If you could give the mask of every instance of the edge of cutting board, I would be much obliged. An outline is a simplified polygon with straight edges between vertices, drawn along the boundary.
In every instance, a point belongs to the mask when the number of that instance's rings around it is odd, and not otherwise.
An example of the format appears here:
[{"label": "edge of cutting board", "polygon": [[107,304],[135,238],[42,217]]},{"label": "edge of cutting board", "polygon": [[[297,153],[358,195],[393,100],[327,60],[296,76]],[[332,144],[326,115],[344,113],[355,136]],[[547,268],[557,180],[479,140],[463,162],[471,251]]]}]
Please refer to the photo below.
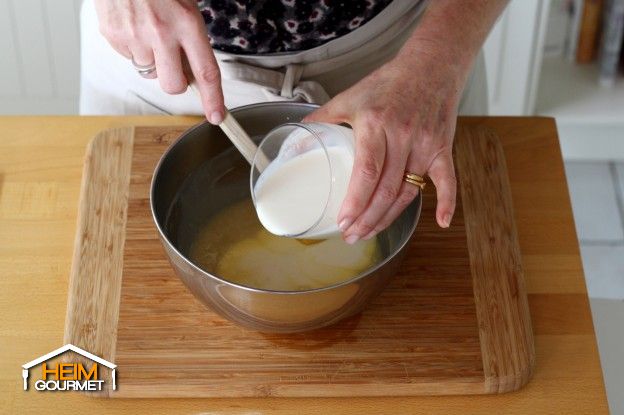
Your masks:
[{"label": "edge of cutting board", "polygon": [[[487,179],[479,183],[463,178],[458,189],[462,194],[482,357],[485,378],[482,393],[503,393],[519,389],[530,379],[535,363],[534,343],[524,281],[508,176],[499,174],[507,171],[502,147],[495,133],[482,126],[463,126],[459,123],[455,148],[457,169],[483,169]],[[88,147],[83,176],[73,261],[70,277],[65,333],[65,342],[79,346],[107,360],[114,362],[116,346],[128,196],[134,136],[134,127],[105,130],[93,138]],[[475,216],[470,213],[496,205],[503,207],[487,215]],[[95,181],[104,184],[106,192],[89,192],[89,184]],[[480,158],[503,161],[499,166],[478,164]],[[107,261],[93,261],[95,252],[108,252]],[[98,396],[118,396],[108,388]],[[410,394],[397,385],[401,396]],[[511,258],[510,265],[499,259],[504,257]],[[98,229],[100,222],[111,224]],[[470,388],[463,393],[476,393]],[[432,390],[432,395],[445,392]],[[472,204],[472,210],[465,207]]]},{"label": "edge of cutting board", "polygon": [[[110,362],[114,362],[116,349],[124,247],[134,136],[134,126],[106,130],[99,133],[89,142],[86,152],[82,179],[74,250],[69,282],[64,342],[80,347]],[[111,392],[110,371],[104,369],[105,388],[98,396],[108,396]],[[99,183],[105,191],[94,193],[92,183]],[[107,256],[97,254],[105,251]],[[106,261],[97,261],[103,257]]]},{"label": "edge of cutting board", "polygon": [[[486,127],[459,126],[455,146],[455,154],[462,153],[462,157],[454,157],[458,171],[483,171],[487,180],[473,181],[466,177],[461,179],[458,191],[461,191],[469,255],[470,259],[485,378],[485,393],[502,393],[517,390],[529,381],[535,365],[534,342],[519,245],[505,155],[500,141],[494,131]],[[479,211],[486,211],[488,215],[474,215]],[[497,160],[501,163],[498,167],[490,163]],[[506,309],[499,309],[500,304],[509,305]],[[501,258],[510,258],[506,263]],[[491,206],[499,206],[494,211]]]}]

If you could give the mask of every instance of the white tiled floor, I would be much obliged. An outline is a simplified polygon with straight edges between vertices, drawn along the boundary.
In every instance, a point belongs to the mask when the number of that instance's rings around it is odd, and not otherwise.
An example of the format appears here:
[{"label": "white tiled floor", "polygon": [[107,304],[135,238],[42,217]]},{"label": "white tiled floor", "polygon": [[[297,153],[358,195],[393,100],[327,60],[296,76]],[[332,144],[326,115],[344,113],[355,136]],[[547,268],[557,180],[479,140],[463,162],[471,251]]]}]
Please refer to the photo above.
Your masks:
[{"label": "white tiled floor", "polygon": [[624,350],[624,300],[614,300],[595,298],[591,298],[591,305],[601,358],[611,415],[620,415],[624,414],[624,399],[622,395],[624,391],[624,362],[623,358]]},{"label": "white tiled floor", "polygon": [[566,172],[576,221],[578,237],[582,241],[624,241],[624,231],[616,197],[615,187],[612,177],[612,165],[604,163],[573,162],[566,164]]},{"label": "white tiled floor", "polygon": [[620,192],[620,194],[624,195],[624,162],[620,163],[616,163],[615,165],[615,169],[616,173],[614,177],[618,188]]},{"label": "white tiled floor", "polygon": [[590,162],[566,162],[566,171],[571,197],[577,231],[581,245],[581,251],[588,291],[590,299],[611,414],[624,415],[624,215],[624,163]]},{"label": "white tiled floor", "polygon": [[[615,299],[620,300],[624,299],[624,245],[618,245],[612,246],[601,244],[591,244],[586,242],[581,244],[581,251],[588,288],[589,294],[591,298]],[[621,327],[624,331],[624,320]]]}]

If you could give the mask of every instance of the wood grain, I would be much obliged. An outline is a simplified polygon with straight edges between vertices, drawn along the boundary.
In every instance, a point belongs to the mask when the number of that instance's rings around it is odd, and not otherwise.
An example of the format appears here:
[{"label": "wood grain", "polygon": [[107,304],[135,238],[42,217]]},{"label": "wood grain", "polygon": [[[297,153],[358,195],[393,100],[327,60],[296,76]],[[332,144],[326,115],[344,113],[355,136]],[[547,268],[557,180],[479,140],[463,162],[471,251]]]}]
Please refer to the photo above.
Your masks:
[{"label": "wood grain", "polygon": [[463,210],[474,290],[485,379],[486,393],[499,393],[517,389],[529,380],[534,364],[534,344],[521,260],[518,238],[514,218],[512,200],[504,153],[497,136],[487,128],[462,127],[457,131],[455,166],[462,176],[459,185],[459,191],[464,201]]},{"label": "wood grain", "polygon": [[86,144],[96,133],[108,128],[131,125],[191,125],[200,119],[189,117],[127,117],[0,117],[0,276],[0,292],[4,293],[0,306],[0,349],[3,355],[0,370],[0,390],[4,399],[0,413],[62,413],[73,407],[92,414],[123,414],[150,415],[155,413],[184,414],[210,412],[216,414],[359,414],[366,413],[489,414],[496,410],[510,414],[588,414],[608,414],[607,402],[561,155],[554,119],[538,117],[462,117],[458,125],[483,126],[496,131],[505,151],[535,338],[536,366],[531,381],[518,392],[504,394],[445,396],[321,398],[125,399],[93,399],[78,393],[46,394],[22,391],[19,366],[60,346],[65,322],[68,282],[74,244],[79,193]]},{"label": "wood grain", "polygon": [[[87,149],[81,188],[81,196],[72,266],[68,291],[68,301],[64,342],[73,344],[114,363],[117,338],[117,328],[122,274],[124,267],[123,258],[133,144],[133,128],[119,128],[106,131],[94,137]],[[105,394],[110,393],[111,382],[106,382]],[[101,368],[105,371],[106,376],[110,376],[106,368]]]},{"label": "wood grain", "polygon": [[[496,137],[474,128],[463,128],[458,135],[457,161],[460,182],[479,183],[477,188],[462,186],[462,192],[502,187],[503,200],[485,199],[472,194],[467,198],[459,197],[457,214],[451,230],[441,231],[434,222],[435,197],[431,189],[425,193],[422,220],[401,271],[380,297],[362,314],[329,328],[295,335],[263,334],[240,329],[207,310],[189,293],[172,271],[162,250],[149,210],[148,189],[154,167],[161,154],[182,131],[178,129],[136,128],[134,137],[124,244],[115,248],[123,254],[123,272],[115,362],[123,379],[113,397],[359,396],[500,393],[518,389],[528,381],[533,362],[533,343],[519,254],[503,154]],[[482,245],[493,238],[503,241],[502,246]],[[80,285],[82,276],[74,274],[74,285]],[[116,307],[115,303],[100,303],[108,309]],[[465,217],[475,222],[467,229]],[[80,303],[80,298],[73,298],[71,303]],[[77,242],[90,244],[88,239]]]},{"label": "wood grain", "polygon": [[[226,111],[224,119],[219,126],[234,145],[241,153],[251,166],[254,162],[254,157],[257,158],[255,165],[257,169],[261,172],[268,166],[269,161],[264,152],[258,151],[258,147],[251,139],[246,132],[230,112]],[[197,92],[196,88],[193,90]]]}]

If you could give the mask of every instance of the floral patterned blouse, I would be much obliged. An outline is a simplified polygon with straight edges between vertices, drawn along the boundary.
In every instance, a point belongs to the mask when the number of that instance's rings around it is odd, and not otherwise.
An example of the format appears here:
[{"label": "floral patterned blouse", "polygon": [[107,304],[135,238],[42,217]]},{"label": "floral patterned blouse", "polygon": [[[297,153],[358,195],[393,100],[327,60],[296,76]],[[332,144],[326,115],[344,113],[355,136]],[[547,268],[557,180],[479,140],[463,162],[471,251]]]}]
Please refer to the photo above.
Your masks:
[{"label": "floral patterned blouse", "polygon": [[213,48],[229,53],[242,54],[258,54],[301,51],[310,49],[349,33],[369,21],[386,7],[393,0],[198,0],[198,5],[204,19]]}]

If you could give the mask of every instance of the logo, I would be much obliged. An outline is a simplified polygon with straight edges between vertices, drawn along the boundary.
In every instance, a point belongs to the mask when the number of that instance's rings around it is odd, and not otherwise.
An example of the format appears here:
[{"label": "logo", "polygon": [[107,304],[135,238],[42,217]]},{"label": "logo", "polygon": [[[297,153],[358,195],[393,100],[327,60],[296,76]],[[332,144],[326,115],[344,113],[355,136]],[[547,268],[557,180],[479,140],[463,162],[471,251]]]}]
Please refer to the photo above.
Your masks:
[{"label": "logo", "polygon": [[[29,383],[29,373],[30,369],[41,364],[42,375],[40,380],[35,381],[34,386],[37,391],[102,391],[105,380],[101,378],[101,365],[111,369],[112,390],[116,390],[116,365],[82,349],[71,344],[67,344],[22,366],[23,389],[28,391]],[[50,364],[47,361],[68,351],[72,351],[91,361],[91,363],[86,363],[76,362],[74,363],[62,362]]]}]

